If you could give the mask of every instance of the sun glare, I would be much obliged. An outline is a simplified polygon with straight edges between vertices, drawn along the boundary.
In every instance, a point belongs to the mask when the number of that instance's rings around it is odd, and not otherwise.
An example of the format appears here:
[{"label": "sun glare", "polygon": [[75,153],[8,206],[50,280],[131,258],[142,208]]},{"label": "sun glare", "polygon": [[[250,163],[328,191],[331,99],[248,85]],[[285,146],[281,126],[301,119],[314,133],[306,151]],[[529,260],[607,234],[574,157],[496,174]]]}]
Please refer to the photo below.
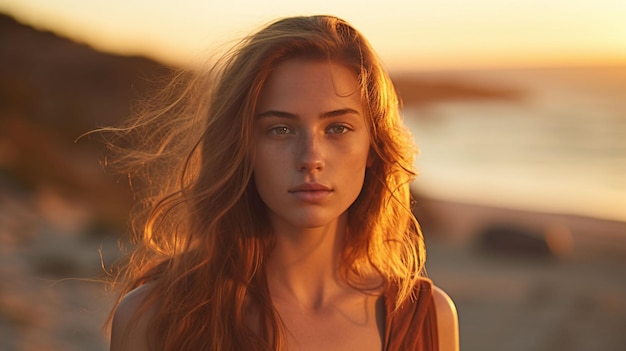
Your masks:
[{"label": "sun glare", "polygon": [[626,62],[626,2],[611,0],[572,2],[557,1],[541,2],[533,0],[518,4],[489,0],[466,2],[458,0],[432,1],[393,1],[393,6],[387,3],[363,4],[356,5],[354,1],[289,2],[275,1],[268,4],[249,1],[231,1],[218,4],[202,1],[182,1],[177,3],[162,1],[95,1],[61,0],[53,2],[42,0],[5,0],[0,6],[0,11],[16,16],[20,20],[38,27],[55,31],[103,50],[127,54],[146,54],[171,63],[180,64],[196,59],[212,47],[234,40],[272,19],[280,16],[321,13],[335,14],[347,19],[364,32],[391,69],[411,69],[562,65],[616,64]]}]

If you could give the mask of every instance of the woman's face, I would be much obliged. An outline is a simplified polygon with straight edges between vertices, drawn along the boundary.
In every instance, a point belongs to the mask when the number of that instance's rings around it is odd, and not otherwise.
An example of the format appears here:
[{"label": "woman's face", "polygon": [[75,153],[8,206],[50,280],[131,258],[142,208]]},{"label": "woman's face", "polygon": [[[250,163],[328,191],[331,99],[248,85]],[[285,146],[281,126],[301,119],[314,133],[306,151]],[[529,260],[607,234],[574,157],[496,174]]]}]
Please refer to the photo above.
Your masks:
[{"label": "woman's face", "polygon": [[291,59],[277,65],[270,75],[262,90],[257,106],[255,121],[255,151],[254,178],[259,195],[268,208],[272,226],[290,229],[314,228],[332,224],[341,216],[345,216],[347,210],[361,192],[368,160],[370,140],[357,79],[354,73],[345,66],[325,61]]}]

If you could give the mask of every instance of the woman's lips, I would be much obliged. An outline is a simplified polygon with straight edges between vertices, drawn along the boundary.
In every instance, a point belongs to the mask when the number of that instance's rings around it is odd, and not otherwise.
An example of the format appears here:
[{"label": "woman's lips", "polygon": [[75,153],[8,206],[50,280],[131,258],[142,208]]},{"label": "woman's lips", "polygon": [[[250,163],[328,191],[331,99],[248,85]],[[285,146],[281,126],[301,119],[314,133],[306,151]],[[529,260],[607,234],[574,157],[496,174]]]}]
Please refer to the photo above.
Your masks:
[{"label": "woman's lips", "polygon": [[319,202],[324,200],[332,194],[333,190],[326,186],[316,183],[305,183],[307,184],[302,184],[290,189],[289,188],[289,193],[300,200],[307,202]]}]

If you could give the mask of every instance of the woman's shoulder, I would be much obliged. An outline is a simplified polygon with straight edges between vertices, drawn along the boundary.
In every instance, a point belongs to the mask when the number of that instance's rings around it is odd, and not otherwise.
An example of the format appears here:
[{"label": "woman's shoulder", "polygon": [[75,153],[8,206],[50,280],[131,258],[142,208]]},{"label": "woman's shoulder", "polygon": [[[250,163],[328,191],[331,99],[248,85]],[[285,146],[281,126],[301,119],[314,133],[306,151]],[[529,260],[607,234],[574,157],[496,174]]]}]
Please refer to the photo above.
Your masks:
[{"label": "woman's shoulder", "polygon": [[438,316],[448,318],[452,318],[457,319],[457,314],[456,307],[453,301],[447,293],[438,286],[433,285],[432,289],[433,293],[433,299],[437,312]]},{"label": "woman's shoulder", "polygon": [[458,317],[456,307],[453,301],[444,290],[438,287],[433,285],[433,298],[437,319],[437,324],[439,344],[440,350],[455,351],[459,350],[459,336]]},{"label": "woman's shoulder", "polygon": [[413,289],[413,296],[394,309],[394,303],[398,289],[391,284],[386,296],[390,298],[387,305],[387,319],[386,323],[388,350],[426,350],[459,351],[458,325],[456,308],[452,300],[442,289],[438,287],[428,278],[420,277],[416,282]]},{"label": "woman's shoulder", "polygon": [[452,319],[457,320],[457,313],[455,304],[448,294],[442,289],[434,284],[433,281],[427,278],[421,277],[415,286],[416,295],[424,294],[424,295],[428,296],[428,300],[431,300],[435,307],[437,314],[440,319],[448,320]]},{"label": "woman's shoulder", "polygon": [[153,283],[147,283],[131,291],[122,298],[116,308],[112,322],[111,331],[111,351],[134,350],[139,351],[148,350],[149,323],[154,313],[154,307],[146,305],[147,299],[154,288]]}]

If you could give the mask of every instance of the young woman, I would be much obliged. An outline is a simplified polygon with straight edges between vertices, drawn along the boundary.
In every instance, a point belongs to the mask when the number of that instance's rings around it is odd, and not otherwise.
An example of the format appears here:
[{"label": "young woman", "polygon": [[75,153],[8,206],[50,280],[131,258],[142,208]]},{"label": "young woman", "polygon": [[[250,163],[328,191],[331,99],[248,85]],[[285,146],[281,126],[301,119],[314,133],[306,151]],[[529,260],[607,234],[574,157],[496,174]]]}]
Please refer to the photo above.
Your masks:
[{"label": "young woman", "polygon": [[399,103],[392,83],[365,38],[345,21],[331,16],[291,17],[276,21],[246,39],[222,59],[206,78],[173,83],[172,103],[141,116],[121,132],[145,138],[141,147],[122,150],[120,162],[148,177],[144,183],[147,216],[139,217],[138,241],[120,279],[123,289],[112,316],[111,350],[458,350],[457,313],[450,299],[421,274],[426,254],[418,223],[412,214],[409,183],[415,174],[412,169],[415,149],[399,115]]}]

